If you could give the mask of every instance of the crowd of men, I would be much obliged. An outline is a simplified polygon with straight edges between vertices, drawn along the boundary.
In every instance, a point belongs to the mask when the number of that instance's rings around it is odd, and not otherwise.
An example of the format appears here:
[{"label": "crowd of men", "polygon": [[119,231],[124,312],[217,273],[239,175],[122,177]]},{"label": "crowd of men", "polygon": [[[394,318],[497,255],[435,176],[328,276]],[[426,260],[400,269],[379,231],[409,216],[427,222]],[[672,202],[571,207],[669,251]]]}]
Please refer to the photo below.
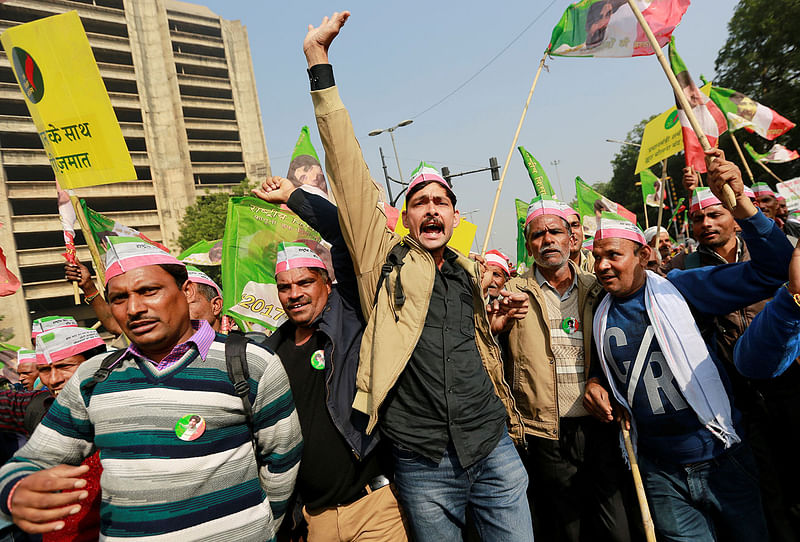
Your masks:
[{"label": "crowd of men", "polygon": [[[327,52],[350,14],[343,11],[310,26],[304,42],[314,108],[334,203],[279,176],[266,180],[254,195],[292,210],[331,244],[331,268],[306,244],[285,242],[276,247],[276,288],[288,320],[271,335],[220,333],[222,291],[210,277],[138,238],[110,237],[105,260],[105,290],[101,296],[85,265],[67,265],[66,277],[80,286],[105,329],[125,343],[109,352],[97,332],[60,316],[35,321],[31,349],[18,353],[21,390],[0,391],[0,431],[27,441],[0,470],[0,540],[161,540],[456,541],[620,541],[645,540],[630,467],[637,462],[659,541],[794,541],[800,528],[798,481],[795,393],[800,386],[800,248],[793,251],[791,222],[767,185],[748,192],[737,167],[718,150],[708,151],[707,189],[690,169],[683,181],[694,192],[690,212],[696,252],[675,251],[668,236],[603,212],[590,250],[584,248],[580,214],[551,196],[539,196],[530,203],[523,233],[533,266],[520,275],[507,257],[496,249],[470,259],[447,246],[460,219],[455,192],[437,171],[423,163],[409,182],[402,219],[410,234],[402,238],[391,230],[334,79]],[[635,457],[621,447],[620,424],[631,431]],[[721,203],[725,185],[735,193],[735,208]]]}]

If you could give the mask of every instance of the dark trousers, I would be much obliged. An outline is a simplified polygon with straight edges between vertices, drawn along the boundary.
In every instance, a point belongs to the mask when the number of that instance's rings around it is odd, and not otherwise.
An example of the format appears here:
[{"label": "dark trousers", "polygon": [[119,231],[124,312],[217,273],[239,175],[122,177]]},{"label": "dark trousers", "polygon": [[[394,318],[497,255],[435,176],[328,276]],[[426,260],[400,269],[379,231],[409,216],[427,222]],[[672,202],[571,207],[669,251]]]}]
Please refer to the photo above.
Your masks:
[{"label": "dark trousers", "polygon": [[614,423],[605,424],[590,417],[561,418],[559,440],[552,440],[531,436],[527,437],[528,448],[522,454],[530,479],[528,494],[534,520],[535,539],[558,542],[627,542],[638,539],[630,530],[626,508],[631,511],[633,521],[640,521],[636,503],[630,501],[632,483],[620,451],[618,426]]}]

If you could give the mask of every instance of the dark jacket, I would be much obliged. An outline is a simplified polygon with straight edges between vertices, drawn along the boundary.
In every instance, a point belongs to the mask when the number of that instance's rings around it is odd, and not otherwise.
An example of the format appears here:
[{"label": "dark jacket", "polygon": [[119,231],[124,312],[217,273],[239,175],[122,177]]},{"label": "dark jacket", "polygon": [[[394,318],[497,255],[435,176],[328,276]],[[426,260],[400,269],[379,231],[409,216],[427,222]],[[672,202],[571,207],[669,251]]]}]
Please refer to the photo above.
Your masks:
[{"label": "dark jacket", "polygon": [[[373,450],[378,441],[377,434],[366,435],[367,416],[351,407],[356,391],[356,379],[361,341],[365,325],[361,311],[352,262],[342,236],[336,207],[323,197],[300,190],[295,190],[287,202],[290,209],[331,243],[331,254],[337,282],[333,287],[324,310],[314,323],[325,338],[324,352],[326,360],[331,360],[325,368],[327,394],[326,403],[330,415],[334,424],[350,446],[355,456],[361,458]],[[283,341],[294,340],[294,325],[287,321],[267,339],[267,346],[274,351]]]}]

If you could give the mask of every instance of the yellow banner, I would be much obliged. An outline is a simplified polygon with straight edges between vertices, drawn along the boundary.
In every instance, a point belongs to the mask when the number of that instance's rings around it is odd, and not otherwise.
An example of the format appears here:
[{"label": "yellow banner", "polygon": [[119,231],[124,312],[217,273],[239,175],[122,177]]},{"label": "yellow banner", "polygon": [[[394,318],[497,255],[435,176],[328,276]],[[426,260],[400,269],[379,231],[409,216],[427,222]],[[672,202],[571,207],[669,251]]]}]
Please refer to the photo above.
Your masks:
[{"label": "yellow banner", "polygon": [[81,22],[76,10],[10,28],[0,37],[51,165],[61,188],[68,189],[137,179],[136,174],[125,142]]},{"label": "yellow banner", "polygon": [[[637,174],[662,160],[683,150],[682,128],[679,121],[676,107],[672,107],[646,124],[642,140],[642,145],[638,157],[635,172]],[[711,82],[700,88],[704,94],[709,95],[711,90]]]},{"label": "yellow banner", "polygon": [[[465,256],[469,255],[476,233],[477,229],[476,225],[462,218],[458,226],[454,229],[453,234],[448,244],[448,246],[460,252]],[[410,231],[402,224],[402,217],[400,217],[395,227],[395,233],[401,236],[407,235]],[[405,203],[401,210],[401,214],[405,209]]]}]

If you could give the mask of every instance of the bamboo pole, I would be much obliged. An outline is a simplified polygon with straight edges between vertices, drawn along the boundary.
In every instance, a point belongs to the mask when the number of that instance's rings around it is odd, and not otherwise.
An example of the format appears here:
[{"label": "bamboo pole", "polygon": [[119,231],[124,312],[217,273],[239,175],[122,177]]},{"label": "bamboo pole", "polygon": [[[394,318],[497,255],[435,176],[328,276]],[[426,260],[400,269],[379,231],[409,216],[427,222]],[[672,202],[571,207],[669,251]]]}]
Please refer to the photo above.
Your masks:
[{"label": "bamboo pole", "polygon": [[660,264],[662,260],[659,249],[661,225],[663,217],[663,207],[664,209],[663,195],[665,190],[666,172],[666,158],[662,162],[662,166],[661,187],[658,195],[659,207],[657,222],[656,228],[657,227],[655,239],[655,251],[657,256],[657,260]]},{"label": "bamboo pole", "polygon": [[483,245],[481,250],[481,254],[485,253],[487,249],[499,200],[505,177],[508,171],[509,165],[525,118],[537,83],[547,57],[546,51],[540,62],[531,87],[508,154],[502,172],[497,189]]},{"label": "bamboo pole", "polygon": [[754,176],[744,155],[739,144],[737,139],[734,134],[734,130],[729,130],[729,134],[736,150],[739,156],[750,179],[752,185],[755,181]]},{"label": "bamboo pole", "polygon": [[[636,4],[635,0],[627,0],[628,4],[631,8],[639,23],[646,35],[664,72],[668,79],[676,97],[680,105],[680,109],[685,113],[704,151],[710,150],[712,148],[708,140],[692,110],[687,98],[683,92],[669,63],[665,57],[657,40],[644,17]],[[724,184],[722,190],[722,200],[730,210],[736,208],[736,202],[735,195],[728,184]],[[708,157],[705,162],[709,162]]]},{"label": "bamboo pole", "polygon": [[784,182],[781,178],[776,175],[767,165],[760,161],[756,160],[756,164],[757,163],[775,179],[780,183]]},{"label": "bamboo pole", "polygon": [[637,460],[634,451],[629,431],[625,426],[625,421],[621,419],[621,426],[624,442],[630,465],[641,513],[647,542],[656,542],[653,520],[650,513],[646,495]]}]

